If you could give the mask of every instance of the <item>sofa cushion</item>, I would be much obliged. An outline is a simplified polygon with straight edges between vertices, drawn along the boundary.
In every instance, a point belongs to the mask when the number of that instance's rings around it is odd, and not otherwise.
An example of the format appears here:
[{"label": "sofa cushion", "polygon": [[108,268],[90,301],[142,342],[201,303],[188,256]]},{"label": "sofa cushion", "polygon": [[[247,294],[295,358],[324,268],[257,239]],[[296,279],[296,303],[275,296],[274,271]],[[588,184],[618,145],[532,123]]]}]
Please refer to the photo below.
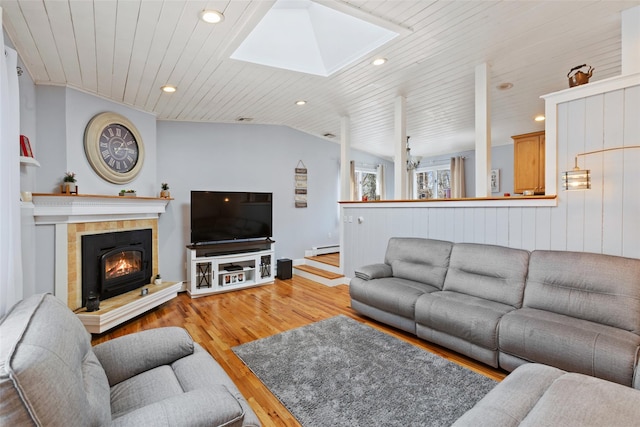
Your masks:
[{"label": "sofa cushion", "polygon": [[80,321],[63,303],[51,295],[41,294],[27,298],[15,305],[0,324],[0,412],[0,424],[13,425],[31,424],[59,426],[70,425],[96,426],[109,424],[111,420],[109,400],[109,387],[106,376],[92,351],[89,335]]},{"label": "sofa cushion", "polygon": [[504,315],[500,323],[499,336],[499,351],[530,361],[551,365],[564,370],[581,373],[602,378],[622,384],[631,386],[640,343],[640,336],[617,328],[532,308],[522,308]]},{"label": "sofa cushion", "polygon": [[452,246],[452,242],[431,239],[417,238],[406,238],[394,237],[389,240],[384,262],[392,267],[392,273],[394,277],[421,282],[441,290],[447,273]]},{"label": "sofa cushion", "polygon": [[527,284],[524,297],[524,306],[548,311],[594,322],[625,330],[640,335],[640,260],[599,254],[557,251],[546,251],[536,250],[531,254]]},{"label": "sofa cushion", "polygon": [[379,279],[369,281],[365,281],[357,278],[352,279],[350,283],[350,294],[352,299],[359,301],[363,303],[410,319],[414,319],[415,311],[415,305],[417,298],[425,293],[437,291],[438,289],[425,283],[393,277],[389,278]]},{"label": "sofa cushion", "polygon": [[467,243],[456,243],[452,249],[450,262],[443,290],[462,293],[508,305],[517,308],[522,305],[523,295],[529,260],[529,253],[523,250],[491,245]]},{"label": "sofa cushion", "polygon": [[567,373],[552,367],[536,364],[528,364],[518,368],[491,391],[470,410],[454,423],[453,427],[491,427],[558,426],[569,427],[636,426],[640,417],[640,391],[599,379],[575,373]]},{"label": "sofa cushion", "polygon": [[415,319],[418,324],[425,325],[433,329],[462,339],[490,350],[498,350],[498,323],[503,315],[515,308],[511,306],[469,295],[447,291],[440,291],[420,296],[416,304]]}]

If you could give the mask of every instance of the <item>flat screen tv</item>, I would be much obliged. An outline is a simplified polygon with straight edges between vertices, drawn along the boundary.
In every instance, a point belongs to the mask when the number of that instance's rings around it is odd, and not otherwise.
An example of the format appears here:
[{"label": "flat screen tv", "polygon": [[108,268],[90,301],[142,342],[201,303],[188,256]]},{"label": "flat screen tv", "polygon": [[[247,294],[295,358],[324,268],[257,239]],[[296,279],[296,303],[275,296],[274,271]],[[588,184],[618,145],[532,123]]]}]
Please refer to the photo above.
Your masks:
[{"label": "flat screen tv", "polygon": [[230,241],[259,239],[272,237],[272,193],[257,192],[191,191],[191,244],[198,244],[216,243]]}]

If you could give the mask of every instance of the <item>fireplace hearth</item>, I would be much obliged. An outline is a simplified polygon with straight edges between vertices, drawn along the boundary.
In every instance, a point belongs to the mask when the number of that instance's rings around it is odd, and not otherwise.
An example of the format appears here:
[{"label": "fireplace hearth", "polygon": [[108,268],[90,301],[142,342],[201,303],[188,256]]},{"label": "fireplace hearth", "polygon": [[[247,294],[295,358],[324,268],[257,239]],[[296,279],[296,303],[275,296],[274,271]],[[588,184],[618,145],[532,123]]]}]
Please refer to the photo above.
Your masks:
[{"label": "fireplace hearth", "polygon": [[130,291],[150,283],[152,275],[152,229],[144,229],[140,230],[134,230],[86,235],[82,236],[82,304],[86,306],[87,299],[91,293],[98,296],[101,301]]}]

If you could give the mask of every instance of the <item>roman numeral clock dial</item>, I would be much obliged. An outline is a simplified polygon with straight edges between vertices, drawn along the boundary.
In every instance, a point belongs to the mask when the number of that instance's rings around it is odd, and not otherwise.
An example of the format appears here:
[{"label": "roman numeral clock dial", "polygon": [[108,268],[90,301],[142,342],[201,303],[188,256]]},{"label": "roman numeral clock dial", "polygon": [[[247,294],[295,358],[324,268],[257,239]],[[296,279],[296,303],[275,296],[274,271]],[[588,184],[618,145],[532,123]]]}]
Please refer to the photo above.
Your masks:
[{"label": "roman numeral clock dial", "polygon": [[96,173],[104,179],[112,183],[121,184],[131,182],[140,172],[144,158],[144,147],[141,136],[132,122],[117,113],[106,112],[96,115],[89,123],[85,131],[85,138],[84,142],[87,158]]}]

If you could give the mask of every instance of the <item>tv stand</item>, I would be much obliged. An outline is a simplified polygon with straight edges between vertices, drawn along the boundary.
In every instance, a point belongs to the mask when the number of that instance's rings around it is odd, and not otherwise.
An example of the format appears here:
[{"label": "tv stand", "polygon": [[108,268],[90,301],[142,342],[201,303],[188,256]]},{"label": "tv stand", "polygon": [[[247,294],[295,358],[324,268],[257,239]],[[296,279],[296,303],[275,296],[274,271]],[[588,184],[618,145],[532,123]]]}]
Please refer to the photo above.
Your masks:
[{"label": "tv stand", "polygon": [[187,245],[188,270],[187,275],[189,279],[187,290],[192,298],[267,284],[274,282],[274,241],[269,239],[254,241],[230,242],[207,245]]}]

